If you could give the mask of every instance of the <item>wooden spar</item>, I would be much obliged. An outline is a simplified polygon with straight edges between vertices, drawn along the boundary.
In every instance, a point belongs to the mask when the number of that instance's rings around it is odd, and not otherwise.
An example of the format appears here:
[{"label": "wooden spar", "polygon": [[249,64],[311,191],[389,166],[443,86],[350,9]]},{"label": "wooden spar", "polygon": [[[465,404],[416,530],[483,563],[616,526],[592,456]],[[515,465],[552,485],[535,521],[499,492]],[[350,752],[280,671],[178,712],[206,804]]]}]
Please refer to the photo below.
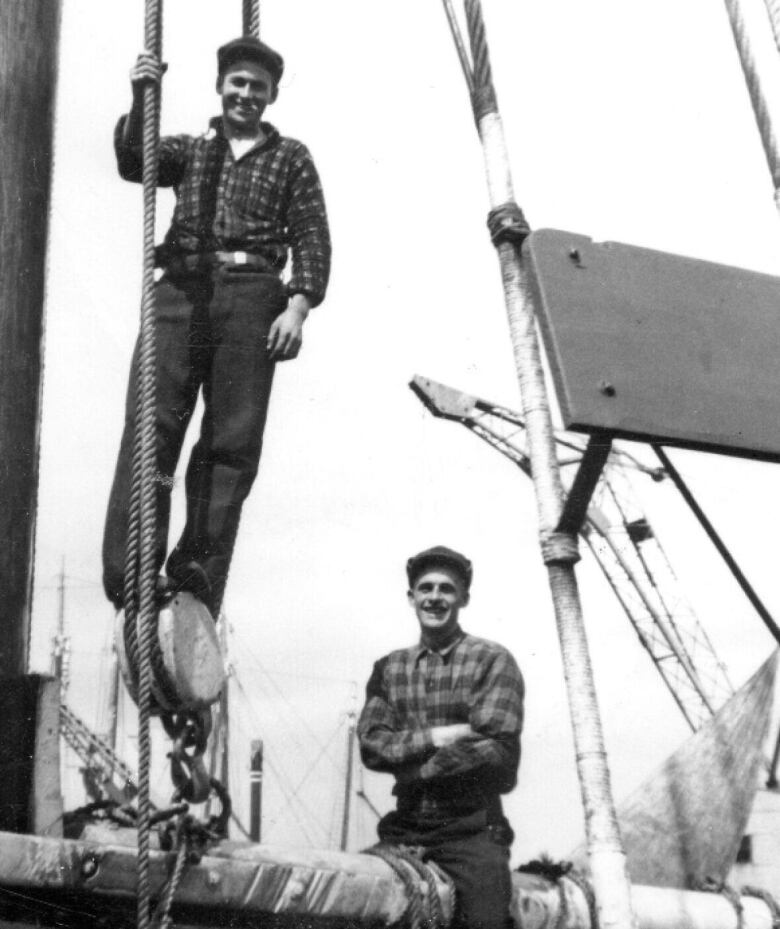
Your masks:
[{"label": "wooden spar", "polygon": [[[195,864],[186,867],[173,904],[177,926],[194,927],[271,921],[279,929],[326,926],[342,921],[353,927],[388,927],[399,924],[406,906],[405,892],[400,880],[383,860],[367,855],[288,849],[224,842]],[[14,916],[14,901],[20,901],[22,911],[14,925],[81,929],[85,913],[117,916],[131,911],[135,888],[135,847],[107,844],[108,828],[84,841],[60,840],[0,833],[0,900],[0,921]],[[764,929],[772,929],[772,916],[765,901],[747,895],[738,899],[743,911],[739,920],[732,902],[723,895],[634,885],[633,899],[639,929]],[[519,929],[591,929],[588,901],[579,883],[565,877],[557,883],[545,877],[514,872],[513,916]],[[173,854],[152,853],[150,866],[152,892],[157,895],[167,879]],[[438,886],[448,920],[451,916],[451,902],[446,885]]]},{"label": "wooden spar", "polygon": [[60,0],[4,0],[0,5],[0,399],[0,545],[0,677],[18,677],[26,671],[29,637],[33,546],[37,489],[45,267],[53,142],[53,121],[60,11]]},{"label": "wooden spar", "polygon": [[525,420],[532,477],[536,495],[541,553],[547,569],[563,663],[586,827],[587,845],[599,924],[604,929],[630,929],[634,924],[630,888],[611,788],[608,763],[574,565],[578,559],[576,528],[560,526],[564,508],[564,495],[557,456],[539,342],[535,327],[535,312],[528,271],[519,246],[529,229],[515,201],[508,154],[494,86],[480,0],[464,0],[473,64],[472,108],[482,146],[491,213],[488,222],[499,259],[507,314]]}]

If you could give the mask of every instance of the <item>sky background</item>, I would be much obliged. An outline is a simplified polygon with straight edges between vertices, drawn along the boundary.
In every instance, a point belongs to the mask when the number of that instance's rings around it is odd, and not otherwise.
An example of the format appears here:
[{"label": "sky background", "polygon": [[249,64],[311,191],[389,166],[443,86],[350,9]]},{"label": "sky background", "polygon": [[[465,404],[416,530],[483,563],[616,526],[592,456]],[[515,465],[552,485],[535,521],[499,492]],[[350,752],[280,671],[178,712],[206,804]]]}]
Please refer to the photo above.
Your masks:
[{"label": "sky background", "polygon": [[[243,818],[250,739],[266,740],[264,836],[269,842],[323,847],[337,842],[349,712],[358,707],[374,659],[416,639],[416,621],[406,602],[405,559],[422,548],[443,543],[466,552],[476,565],[472,601],[462,618],[466,630],[505,643],[519,660],[527,682],[527,722],[519,787],[507,800],[518,862],[546,852],[563,857],[579,842],[583,829],[561,663],[545,571],[539,556],[532,485],[510,462],[454,424],[432,419],[406,385],[420,373],[511,408],[521,408],[497,263],[485,226],[488,205],[481,152],[443,9],[436,0],[264,1],[261,33],[288,61],[278,100],[266,118],[311,148],[325,188],[334,245],[333,278],[326,302],[310,315],[301,358],[278,368],[259,479],[246,506],[224,606],[232,631],[235,763],[231,786]],[[723,4],[699,0],[628,4],[619,0],[484,0],[485,17],[518,203],[534,228],[552,227],[780,275],[780,231],[770,181]],[[141,190],[115,175],[112,126],[129,103],[128,71],[143,41],[142,2],[63,0],[51,229],[32,666],[46,671],[58,612],[58,573],[65,558],[65,615],[72,646],[70,704],[97,730],[105,729],[112,612],[99,589],[102,522],[122,426],[124,392],[141,296]],[[626,795],[686,737],[686,725],[589,555],[577,568],[616,798]],[[636,488],[692,603],[736,685],[744,682],[770,652],[772,641],[671,486],[638,480]],[[671,455],[768,606],[777,612],[777,467],[691,452]],[[201,131],[219,106],[214,90],[216,46],[240,33],[241,3],[168,0],[164,36],[163,132]],[[769,82],[780,89],[777,57],[760,0],[746,2]],[[369,844],[375,820],[366,803],[357,801],[350,848]],[[379,811],[390,809],[389,778],[366,774],[364,790]],[[121,753],[134,760],[132,709],[125,705]],[[76,761],[66,757],[70,806],[80,803]],[[160,193],[159,235],[166,229],[173,199]],[[155,790],[168,794],[161,747]],[[177,488],[173,534],[181,527],[182,499]]]}]

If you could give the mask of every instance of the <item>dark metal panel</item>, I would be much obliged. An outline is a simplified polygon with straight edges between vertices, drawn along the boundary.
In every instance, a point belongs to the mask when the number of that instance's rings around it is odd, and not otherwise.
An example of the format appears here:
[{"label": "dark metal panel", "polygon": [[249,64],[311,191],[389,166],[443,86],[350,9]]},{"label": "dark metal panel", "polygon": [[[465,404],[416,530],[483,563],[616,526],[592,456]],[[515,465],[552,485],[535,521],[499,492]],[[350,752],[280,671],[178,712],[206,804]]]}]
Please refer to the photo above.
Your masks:
[{"label": "dark metal panel", "polygon": [[780,461],[780,278],[612,242],[596,243],[584,236],[553,230],[540,230],[528,237],[523,249],[535,292],[536,307],[565,425],[585,432],[604,431],[630,438]]},{"label": "dark metal panel", "polygon": [[1,0],[0,13],[0,677],[16,677],[26,671],[35,508],[37,496],[38,442],[44,273],[52,154],[52,131],[58,43],[59,0]]}]

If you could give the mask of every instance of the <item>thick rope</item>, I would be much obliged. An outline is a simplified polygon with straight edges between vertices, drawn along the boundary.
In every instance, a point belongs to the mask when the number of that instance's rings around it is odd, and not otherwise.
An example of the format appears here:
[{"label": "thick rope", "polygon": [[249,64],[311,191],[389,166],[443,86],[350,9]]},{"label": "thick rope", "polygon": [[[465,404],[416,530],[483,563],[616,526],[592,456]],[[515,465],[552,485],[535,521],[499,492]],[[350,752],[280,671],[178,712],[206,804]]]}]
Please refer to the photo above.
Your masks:
[{"label": "thick rope", "polygon": [[[150,83],[143,89],[143,274],[138,358],[136,376],[136,422],[127,555],[125,569],[125,602],[126,622],[136,626],[138,661],[139,747],[137,893],[137,929],[148,929],[150,922],[149,851],[152,808],[150,794],[151,741],[150,737],[151,679],[151,645],[156,616],[155,596],[156,482],[155,355],[154,243],[159,129],[159,86]],[[162,42],[162,0],[145,0],[144,48],[160,59]]]},{"label": "thick rope", "polygon": [[243,0],[243,13],[242,17],[243,29],[243,35],[260,37],[260,5],[259,0]]},{"label": "thick rope", "polygon": [[761,84],[755,57],[738,0],[725,0],[732,31],[738,51],[742,68],[773,184],[776,205],[780,210],[780,155],[771,119],[770,109]]},{"label": "thick rope", "polygon": [[[562,655],[586,825],[590,868],[601,929],[629,929],[634,925],[625,856],[620,839],[586,635],[573,563],[577,553],[568,538],[560,539],[554,535],[562,510],[563,492],[535,322],[531,283],[515,241],[499,241],[496,249],[499,257],[508,319],[522,399],[539,520]],[[483,149],[491,210],[515,201],[504,137],[493,84],[480,0],[464,0],[474,69],[474,92],[472,102]]]}]

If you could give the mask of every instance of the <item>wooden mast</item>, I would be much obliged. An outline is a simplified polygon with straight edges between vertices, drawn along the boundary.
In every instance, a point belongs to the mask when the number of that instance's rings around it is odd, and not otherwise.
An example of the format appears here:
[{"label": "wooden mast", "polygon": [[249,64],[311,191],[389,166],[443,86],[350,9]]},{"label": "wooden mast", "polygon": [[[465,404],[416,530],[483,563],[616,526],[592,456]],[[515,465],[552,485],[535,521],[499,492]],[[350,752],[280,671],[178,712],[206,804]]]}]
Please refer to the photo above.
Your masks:
[{"label": "wooden mast", "polygon": [[19,677],[26,671],[29,637],[33,549],[37,489],[43,323],[44,284],[53,141],[53,122],[60,10],[60,0],[4,0],[0,6],[0,450],[0,625],[0,677]]}]

